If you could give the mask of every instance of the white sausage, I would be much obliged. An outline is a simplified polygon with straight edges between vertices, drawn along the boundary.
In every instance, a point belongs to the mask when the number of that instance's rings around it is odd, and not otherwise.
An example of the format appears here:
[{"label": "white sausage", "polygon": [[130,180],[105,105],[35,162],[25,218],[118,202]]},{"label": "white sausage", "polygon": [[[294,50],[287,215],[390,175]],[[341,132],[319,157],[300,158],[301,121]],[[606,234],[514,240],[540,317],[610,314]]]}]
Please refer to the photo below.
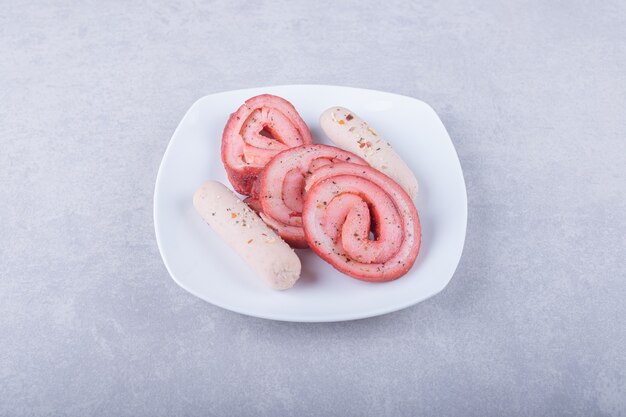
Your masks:
[{"label": "white sausage", "polygon": [[363,120],[350,110],[342,107],[331,107],[320,116],[320,124],[327,136],[339,147],[354,153],[364,159],[372,166],[396,181],[414,201],[418,191],[418,181],[410,169],[397,153],[393,149],[390,144]]},{"label": "white sausage", "polygon": [[210,225],[231,248],[237,252],[246,263],[274,289],[281,290],[291,288],[298,279],[301,271],[301,263],[295,252],[271,229],[262,221],[260,217],[245,204],[229,189],[221,183],[216,181],[206,181],[195,193],[193,199],[194,206],[203,219]]}]

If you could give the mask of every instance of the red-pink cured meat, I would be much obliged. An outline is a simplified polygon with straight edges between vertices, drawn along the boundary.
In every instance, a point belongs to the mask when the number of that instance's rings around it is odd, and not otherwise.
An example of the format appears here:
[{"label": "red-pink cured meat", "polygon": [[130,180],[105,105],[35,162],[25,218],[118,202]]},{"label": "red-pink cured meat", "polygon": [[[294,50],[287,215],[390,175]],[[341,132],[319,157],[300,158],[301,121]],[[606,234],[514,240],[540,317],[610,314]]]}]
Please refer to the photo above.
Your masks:
[{"label": "red-pink cured meat", "polygon": [[[302,219],[308,245],[320,256],[338,270],[359,280],[381,282],[397,279],[406,273],[412,266],[417,258],[421,241],[421,230],[417,210],[407,193],[393,180],[374,168],[346,163],[336,163],[322,167],[311,174],[306,180],[306,191]],[[370,231],[374,237],[370,238]]]},{"label": "red-pink cured meat", "polygon": [[304,202],[304,188],[306,179],[321,168],[338,162],[361,166],[367,164],[364,160],[350,152],[331,146],[317,144],[300,146],[282,152],[277,155],[267,164],[260,177],[259,195],[258,196],[262,210],[261,216],[265,222],[276,230],[282,238],[295,247],[307,247],[307,243],[302,225],[301,215]]},{"label": "red-pink cured meat", "polygon": [[307,126],[291,103],[280,97],[267,94],[263,94],[249,99],[234,113],[230,117],[224,129],[222,137],[221,157],[229,179],[235,190],[244,195],[250,195],[253,184],[263,167],[279,152],[300,145],[313,143],[313,139]]},{"label": "red-pink cured meat", "polygon": [[250,208],[258,214],[260,214],[262,210],[258,199],[251,196],[252,197],[248,197],[243,200]]}]

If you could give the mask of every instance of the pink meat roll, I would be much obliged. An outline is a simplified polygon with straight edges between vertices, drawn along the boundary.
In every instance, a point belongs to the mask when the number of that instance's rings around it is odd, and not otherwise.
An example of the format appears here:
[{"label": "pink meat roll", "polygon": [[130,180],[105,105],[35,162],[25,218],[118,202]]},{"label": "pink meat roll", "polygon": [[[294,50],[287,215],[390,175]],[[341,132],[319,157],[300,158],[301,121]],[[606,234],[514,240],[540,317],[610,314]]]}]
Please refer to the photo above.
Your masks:
[{"label": "pink meat roll", "polygon": [[309,129],[292,104],[280,97],[267,94],[263,94],[250,98],[234,113],[230,117],[224,129],[222,137],[221,157],[230,182],[237,193],[250,196],[254,182],[262,169],[276,154],[287,149],[304,144],[312,144],[313,140]]},{"label": "pink meat roll", "polygon": [[277,231],[279,235],[293,247],[303,248],[308,246],[302,226],[302,213],[304,198],[304,188],[306,179],[322,167],[339,162],[362,166],[367,164],[363,159],[350,152],[331,146],[317,144],[300,146],[282,152],[277,155],[267,164],[260,177],[258,198],[262,209],[261,216],[266,223]]},{"label": "pink meat roll", "polygon": [[322,167],[307,178],[305,187],[306,191],[302,219],[307,242],[316,253],[338,270],[359,280],[374,282],[390,281],[400,277],[410,270],[418,256],[421,240],[421,230],[417,211],[409,195],[393,180],[374,168],[346,163],[337,163]]}]

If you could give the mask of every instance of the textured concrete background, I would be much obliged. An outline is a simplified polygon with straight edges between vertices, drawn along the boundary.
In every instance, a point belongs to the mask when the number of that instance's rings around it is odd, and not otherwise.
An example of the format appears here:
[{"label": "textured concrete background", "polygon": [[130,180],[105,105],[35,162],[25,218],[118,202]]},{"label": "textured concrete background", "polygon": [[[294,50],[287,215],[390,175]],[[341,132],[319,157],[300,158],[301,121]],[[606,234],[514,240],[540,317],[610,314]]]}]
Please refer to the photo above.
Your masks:
[{"label": "textured concrete background", "polygon": [[[0,415],[235,416],[318,415],[365,416],[626,415],[626,3],[620,1],[426,2],[421,5],[400,1],[366,5],[362,2],[144,2],[0,2]],[[288,324],[245,317],[214,307],[184,292],[169,277],[157,251],[152,224],[152,194],[159,161],[173,131],[187,108],[202,95],[237,88],[290,83],[324,83],[372,88],[414,96],[432,104],[448,128],[464,168],[470,207],[466,248],[457,273],[443,294],[410,309],[378,318],[335,324]]]}]

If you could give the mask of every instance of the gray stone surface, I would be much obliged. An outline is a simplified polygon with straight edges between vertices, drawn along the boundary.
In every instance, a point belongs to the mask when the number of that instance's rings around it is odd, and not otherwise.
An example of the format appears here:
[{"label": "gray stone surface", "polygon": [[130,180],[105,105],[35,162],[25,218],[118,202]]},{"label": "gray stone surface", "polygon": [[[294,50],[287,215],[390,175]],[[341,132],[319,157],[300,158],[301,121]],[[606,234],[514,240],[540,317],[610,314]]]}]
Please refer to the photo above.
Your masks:
[{"label": "gray stone surface", "polygon": [[[621,1],[427,2],[227,2],[3,2],[0,7],[0,416],[162,416],[185,415],[222,416],[369,416],[626,415],[626,3]],[[188,107],[202,95],[236,88],[291,83],[319,83],[366,87],[414,96],[432,104],[448,128],[464,168],[469,198],[469,224],[465,251],[457,273],[443,294],[414,307],[379,318],[332,324],[279,323],[246,317],[217,308],[186,293],[169,278],[156,247],[152,219],[152,193],[159,162],[172,132]]]}]

